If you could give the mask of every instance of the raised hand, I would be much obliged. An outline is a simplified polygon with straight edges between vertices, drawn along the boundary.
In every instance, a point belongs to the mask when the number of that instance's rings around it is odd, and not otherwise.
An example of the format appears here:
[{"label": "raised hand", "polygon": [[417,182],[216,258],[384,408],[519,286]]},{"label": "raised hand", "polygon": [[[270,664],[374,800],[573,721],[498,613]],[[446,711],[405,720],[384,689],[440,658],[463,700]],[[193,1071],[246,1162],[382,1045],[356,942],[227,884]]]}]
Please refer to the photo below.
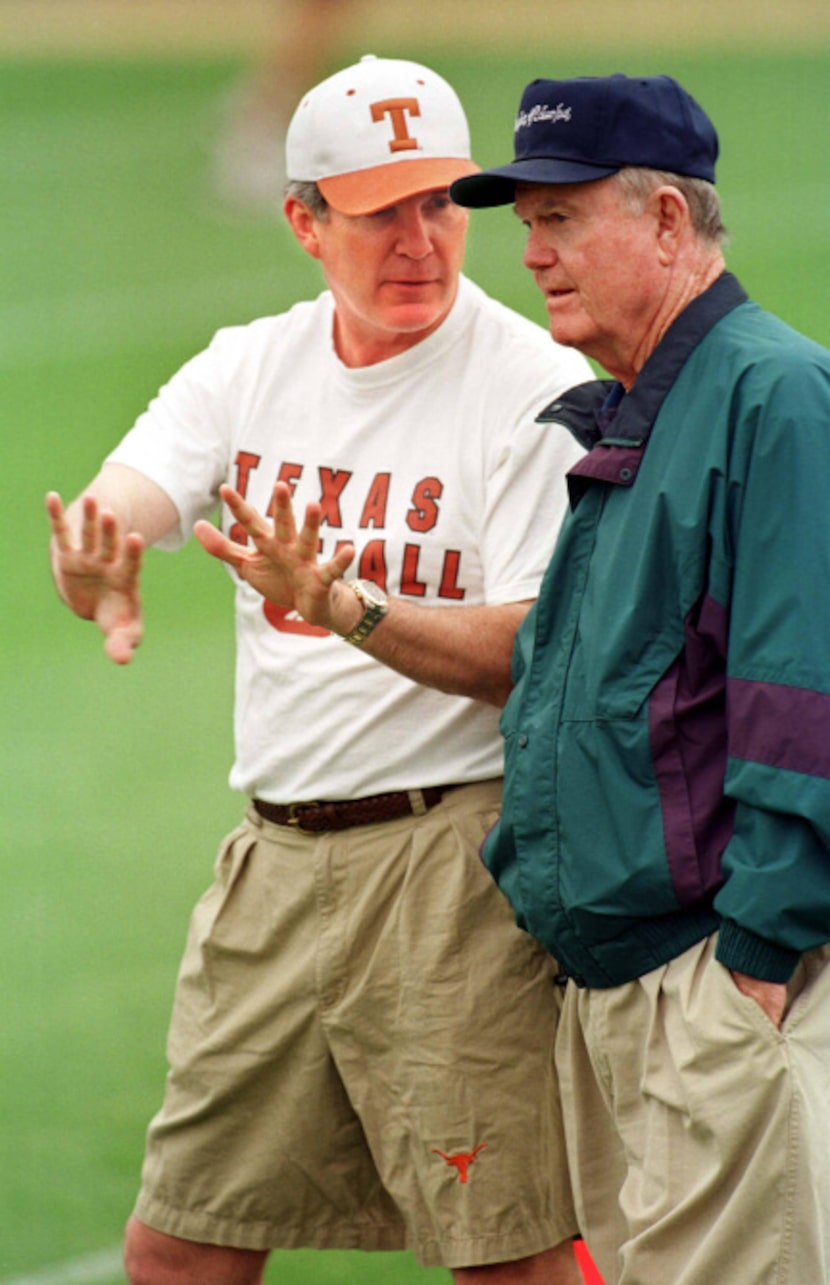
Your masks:
[{"label": "raised hand", "polygon": [[53,537],[51,551],[53,572],[59,593],[65,602],[80,618],[95,621],[105,638],[105,652],[118,664],[128,664],[143,635],[143,622],[139,591],[139,579],[144,543],[140,534],[123,532],[115,515],[106,509],[102,510],[95,496],[87,495],[80,501],[80,530],[77,542],[73,535],[61,497],[51,491],[45,499]]},{"label": "raised hand", "polygon": [[[278,481],[273,492],[274,518],[273,525],[229,486],[220,487],[220,495],[236,521],[249,538],[252,544],[240,544],[230,540],[209,522],[199,521],[193,533],[208,553],[232,566],[238,575],[270,602],[297,611],[308,623],[337,630],[337,604],[341,590],[339,582],[354,557],[353,545],[344,545],[328,562],[318,562],[318,549],[321,514],[320,504],[307,505],[303,527],[297,532],[289,486]],[[352,615],[356,609],[353,595],[347,590]]]}]

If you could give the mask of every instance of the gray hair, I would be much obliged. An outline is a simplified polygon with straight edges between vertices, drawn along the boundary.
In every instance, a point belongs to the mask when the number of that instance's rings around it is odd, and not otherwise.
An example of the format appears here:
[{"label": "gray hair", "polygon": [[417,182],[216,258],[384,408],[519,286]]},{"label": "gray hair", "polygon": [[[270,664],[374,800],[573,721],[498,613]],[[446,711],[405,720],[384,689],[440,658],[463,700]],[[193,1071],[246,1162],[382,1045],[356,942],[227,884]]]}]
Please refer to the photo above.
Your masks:
[{"label": "gray hair", "polygon": [[325,221],[328,216],[329,206],[322,193],[317,182],[311,181],[288,180],[284,187],[284,197],[292,196],[306,206],[314,218],[320,221]]},{"label": "gray hair", "polygon": [[714,244],[723,244],[727,237],[727,231],[722,221],[718,194],[714,186],[706,180],[643,167],[627,166],[618,171],[615,177],[626,199],[634,209],[642,209],[651,193],[660,186],[669,185],[677,188],[688,202],[693,229],[701,239]]}]

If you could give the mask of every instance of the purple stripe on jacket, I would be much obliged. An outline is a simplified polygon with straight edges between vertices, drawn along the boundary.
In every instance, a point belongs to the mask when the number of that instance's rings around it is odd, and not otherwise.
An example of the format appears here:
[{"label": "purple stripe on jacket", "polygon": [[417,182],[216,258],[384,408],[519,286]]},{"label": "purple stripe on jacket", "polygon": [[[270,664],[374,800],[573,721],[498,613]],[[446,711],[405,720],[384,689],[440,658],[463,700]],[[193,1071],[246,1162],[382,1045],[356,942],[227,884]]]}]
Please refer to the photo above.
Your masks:
[{"label": "purple stripe on jacket", "polygon": [[724,796],[727,749],[725,657],[728,622],[725,610],[711,598],[705,598],[687,617],[684,649],[652,690],[649,707],[649,727],[653,762],[662,809],[664,839],[671,878],[681,907],[694,904],[720,885],[720,858],[732,834],[735,804]]},{"label": "purple stripe on jacket", "polygon": [[780,684],[730,679],[728,685],[730,717],[730,756],[786,770],[830,779],[830,696],[807,689]]},{"label": "purple stripe on jacket", "polygon": [[632,486],[643,458],[643,445],[627,446],[600,444],[580,459],[568,472],[568,479],[585,478],[602,481],[626,487]]}]

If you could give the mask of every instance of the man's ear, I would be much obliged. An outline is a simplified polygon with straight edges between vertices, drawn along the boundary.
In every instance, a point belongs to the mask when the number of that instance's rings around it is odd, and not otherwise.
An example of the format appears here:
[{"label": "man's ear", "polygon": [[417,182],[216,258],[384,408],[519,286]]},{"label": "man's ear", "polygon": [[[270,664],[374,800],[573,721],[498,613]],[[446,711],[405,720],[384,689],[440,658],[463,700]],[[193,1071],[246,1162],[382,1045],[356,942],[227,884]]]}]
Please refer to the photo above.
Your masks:
[{"label": "man's ear", "polygon": [[691,226],[691,215],[687,200],[677,187],[665,185],[654,190],[649,197],[649,204],[653,210],[656,220],[658,252],[662,261],[667,265],[673,263],[679,252],[685,236]]},{"label": "man's ear", "polygon": [[317,232],[317,221],[307,205],[294,196],[290,195],[285,198],[283,209],[285,216],[295,237],[304,250],[315,259],[320,259],[319,239]]}]

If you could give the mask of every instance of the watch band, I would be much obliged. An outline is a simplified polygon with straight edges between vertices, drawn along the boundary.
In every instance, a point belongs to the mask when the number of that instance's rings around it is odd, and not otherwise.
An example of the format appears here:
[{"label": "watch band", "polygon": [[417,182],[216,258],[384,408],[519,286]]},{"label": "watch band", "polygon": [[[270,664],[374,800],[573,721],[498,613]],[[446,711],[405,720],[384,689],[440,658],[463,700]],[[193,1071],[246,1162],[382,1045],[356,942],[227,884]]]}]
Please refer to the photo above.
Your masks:
[{"label": "watch band", "polygon": [[365,609],[363,616],[349,634],[344,636],[344,641],[352,645],[361,646],[388,611],[388,601],[385,593],[376,585],[367,581],[353,580],[345,583],[355,594]]}]

